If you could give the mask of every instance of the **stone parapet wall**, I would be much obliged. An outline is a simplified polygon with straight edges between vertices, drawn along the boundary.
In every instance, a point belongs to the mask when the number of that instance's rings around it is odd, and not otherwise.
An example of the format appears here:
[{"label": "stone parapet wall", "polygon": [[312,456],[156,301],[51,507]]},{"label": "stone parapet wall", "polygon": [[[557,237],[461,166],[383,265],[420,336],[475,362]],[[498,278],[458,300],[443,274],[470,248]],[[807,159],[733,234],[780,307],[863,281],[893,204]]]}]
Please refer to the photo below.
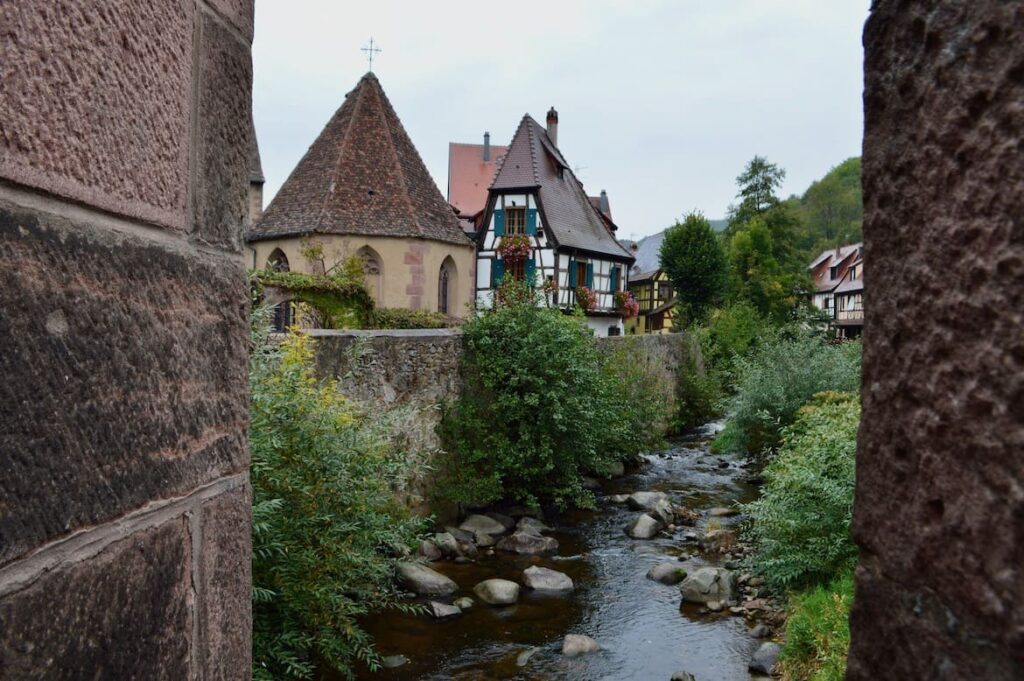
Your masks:
[{"label": "stone parapet wall", "polygon": [[250,492],[248,480],[247,389],[248,291],[240,254],[240,232],[246,210],[250,127],[252,0],[91,1],[25,0],[0,3],[0,112],[0,244],[6,256],[0,279],[4,345],[0,358],[0,462],[0,679],[245,679],[251,676]]},{"label": "stone parapet wall", "polygon": [[863,162],[865,259],[871,283],[865,294],[863,409],[858,444],[854,534],[861,549],[851,621],[852,638],[847,679],[1024,680],[1024,169],[1024,3],[983,0],[964,2],[875,0],[865,31],[865,132]]}]

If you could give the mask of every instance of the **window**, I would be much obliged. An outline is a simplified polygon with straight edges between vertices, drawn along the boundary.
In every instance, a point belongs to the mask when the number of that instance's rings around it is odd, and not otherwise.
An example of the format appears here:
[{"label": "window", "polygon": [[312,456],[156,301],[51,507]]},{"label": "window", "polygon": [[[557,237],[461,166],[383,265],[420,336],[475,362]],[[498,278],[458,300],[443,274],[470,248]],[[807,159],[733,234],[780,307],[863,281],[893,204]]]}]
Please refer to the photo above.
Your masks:
[{"label": "window", "polygon": [[273,331],[280,333],[287,332],[289,328],[295,324],[294,306],[291,301],[285,301],[274,306],[271,323]]},{"label": "window", "polygon": [[666,302],[670,299],[672,294],[671,285],[669,282],[658,282],[658,296],[661,302]]},{"label": "window", "polygon": [[505,235],[526,234],[526,211],[525,207],[513,207],[505,209]]},{"label": "window", "polygon": [[442,264],[439,272],[438,289],[438,311],[444,314],[451,314],[455,306],[454,295],[454,285],[457,279],[454,261],[448,255]]},{"label": "window", "polygon": [[575,263],[576,271],[576,281],[578,287],[587,286],[587,263],[578,261]]},{"label": "window", "polygon": [[526,260],[507,261],[505,271],[508,276],[517,281],[523,281],[526,277]]},{"label": "window", "polygon": [[368,246],[363,246],[357,253],[363,264],[364,283],[369,293],[377,305],[383,305],[382,292],[382,262],[380,257],[373,249]]},{"label": "window", "polygon": [[270,255],[267,262],[266,269],[278,272],[285,272],[290,271],[288,260],[286,256],[281,249],[277,248]]}]

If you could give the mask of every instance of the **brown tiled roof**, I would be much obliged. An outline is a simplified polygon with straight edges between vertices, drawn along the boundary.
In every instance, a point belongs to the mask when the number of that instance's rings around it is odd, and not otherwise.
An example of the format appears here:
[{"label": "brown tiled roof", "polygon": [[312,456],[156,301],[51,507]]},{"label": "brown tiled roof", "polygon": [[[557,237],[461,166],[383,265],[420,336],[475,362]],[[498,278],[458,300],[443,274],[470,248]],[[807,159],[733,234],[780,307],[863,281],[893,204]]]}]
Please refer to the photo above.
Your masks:
[{"label": "brown tiled roof", "polygon": [[492,193],[514,189],[536,189],[546,220],[546,227],[553,235],[559,245],[609,255],[632,262],[634,256],[616,240],[610,227],[593,206],[565,159],[548,137],[545,129],[529,116],[525,114],[499,167],[491,188]]},{"label": "brown tiled roof", "polygon": [[250,115],[250,138],[251,142],[249,152],[249,178],[251,183],[257,183],[262,184],[265,180],[262,169],[261,160],[258,143],[253,120]]},{"label": "brown tiled roof", "polygon": [[250,241],[312,233],[422,238],[466,245],[470,243],[453,211],[433,181],[374,74],[368,72],[350,93],[296,167],[247,236]]},{"label": "brown tiled roof", "polygon": [[[843,246],[825,251],[816,258],[809,267],[815,288],[819,292],[828,292],[836,288],[845,277],[847,272],[851,266],[860,260],[862,249],[862,243],[857,243]],[[831,277],[831,266],[839,266],[836,277]]]},{"label": "brown tiled roof", "polygon": [[449,143],[449,174],[448,197],[449,203],[456,208],[461,217],[470,218],[485,207],[488,195],[488,190],[494,178],[499,159],[505,155],[508,149],[504,146],[490,145],[490,161],[483,161],[483,144]]}]

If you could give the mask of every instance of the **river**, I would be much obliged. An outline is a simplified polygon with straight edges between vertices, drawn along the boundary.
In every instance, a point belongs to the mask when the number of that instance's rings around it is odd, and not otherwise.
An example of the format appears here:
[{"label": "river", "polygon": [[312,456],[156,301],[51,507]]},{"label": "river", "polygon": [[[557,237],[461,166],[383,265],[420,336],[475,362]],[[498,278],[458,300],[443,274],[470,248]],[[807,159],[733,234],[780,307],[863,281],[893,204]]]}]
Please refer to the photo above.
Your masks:
[{"label": "river", "polygon": [[[460,591],[451,598],[472,594],[474,584],[494,576],[520,582],[523,569],[535,564],[568,573],[577,587],[569,596],[541,596],[524,588],[518,604],[498,609],[480,603],[445,622],[387,612],[364,622],[382,655],[401,655],[409,659],[403,666],[364,674],[359,678],[444,680],[541,679],[668,681],[675,671],[688,671],[699,681],[749,681],[747,662],[760,642],[753,638],[743,617],[722,613],[701,613],[699,606],[680,606],[680,590],[645,578],[651,565],[690,554],[680,565],[685,569],[721,564],[721,557],[702,554],[695,544],[682,541],[685,532],[701,531],[708,520],[704,513],[696,528],[680,528],[672,539],[632,540],[622,530],[637,513],[600,499],[596,512],[574,512],[546,520],[559,544],[558,556],[534,557],[497,552],[469,564],[441,562],[430,565],[459,583]],[[648,490],[665,491],[676,502],[700,511],[752,500],[757,490],[742,481],[744,471],[732,462],[727,468],[707,447],[718,424],[710,424],[659,452],[649,454],[639,471],[605,483],[600,495]],[[562,638],[569,633],[589,634],[604,648],[600,653],[571,658],[560,655]],[[536,647],[524,666],[517,666],[517,656]],[[737,518],[714,519],[723,525],[738,522]]]}]

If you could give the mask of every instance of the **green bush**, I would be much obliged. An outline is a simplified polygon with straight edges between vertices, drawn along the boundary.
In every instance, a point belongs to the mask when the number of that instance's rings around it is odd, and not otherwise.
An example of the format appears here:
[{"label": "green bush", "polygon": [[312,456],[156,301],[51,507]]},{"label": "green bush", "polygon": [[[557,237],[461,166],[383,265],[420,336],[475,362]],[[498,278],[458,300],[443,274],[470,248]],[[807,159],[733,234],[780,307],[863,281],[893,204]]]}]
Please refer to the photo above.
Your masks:
[{"label": "green bush", "polygon": [[439,312],[398,308],[376,308],[369,315],[366,328],[381,329],[429,329],[444,328],[449,325],[449,319]]},{"label": "green bush", "polygon": [[661,362],[643,352],[640,345],[641,337],[632,336],[608,341],[608,349],[601,357],[609,388],[609,403],[608,437],[603,446],[607,450],[624,456],[658,448],[664,444],[666,434],[672,429],[673,411],[673,396],[670,382],[672,377]]},{"label": "green bush", "polygon": [[713,444],[716,451],[753,456],[769,456],[779,445],[782,430],[792,422],[799,408],[817,393],[825,391],[859,392],[861,361],[861,346],[858,341],[831,344],[802,330],[784,329],[766,336],[750,356],[735,358],[736,392],[728,401],[726,427]]},{"label": "green bush", "polygon": [[395,556],[413,541],[421,522],[410,518],[395,502],[393,490],[403,478],[404,464],[387,445],[388,415],[368,416],[357,411],[332,382],[320,382],[313,373],[308,337],[294,335],[281,346],[266,343],[265,334],[256,334],[250,368],[251,410],[250,435],[253,505],[253,677],[258,680],[285,678],[311,679],[322,664],[352,678],[355,659],[375,668],[379,660],[369,636],[357,625],[358,616],[389,607],[403,608],[393,584]]},{"label": "green bush", "polygon": [[844,681],[847,655],[850,642],[849,613],[853,598],[854,589],[852,572],[846,572],[826,587],[820,586],[806,592],[795,594],[791,600],[786,628],[786,641],[779,659],[783,678],[787,681]]},{"label": "green bush", "polygon": [[672,429],[677,433],[699,426],[718,416],[722,390],[718,373],[708,366],[699,336],[701,329],[697,328],[689,333],[686,352],[681,361],[678,369],[675,400],[676,404],[676,412]]},{"label": "green bush", "polygon": [[783,434],[784,444],[764,470],[765,481],[760,499],[744,507],[751,520],[748,531],[754,550],[752,561],[757,572],[764,575],[768,587],[778,592],[823,583],[844,570],[852,569],[857,557],[857,550],[850,532],[854,492],[856,436],[860,418],[859,397],[849,393],[821,393],[799,411],[795,422]]},{"label": "green bush", "polygon": [[725,382],[731,381],[735,359],[747,355],[759,339],[769,331],[769,324],[749,302],[741,301],[715,311],[710,314],[707,324],[698,331],[706,362],[722,375]]},{"label": "green bush", "polygon": [[610,366],[596,347],[593,335],[580,318],[539,306],[535,295],[523,285],[511,281],[499,289],[497,306],[468,321],[463,328],[466,351],[463,362],[464,392],[454,405],[449,405],[440,430],[447,454],[442,460],[442,480],[438,487],[448,499],[465,504],[484,504],[507,498],[528,504],[553,503],[559,506],[593,506],[593,494],[583,487],[584,475],[608,473],[616,463],[639,451],[644,447],[651,403],[624,406],[629,393],[623,391],[621,367]]}]

